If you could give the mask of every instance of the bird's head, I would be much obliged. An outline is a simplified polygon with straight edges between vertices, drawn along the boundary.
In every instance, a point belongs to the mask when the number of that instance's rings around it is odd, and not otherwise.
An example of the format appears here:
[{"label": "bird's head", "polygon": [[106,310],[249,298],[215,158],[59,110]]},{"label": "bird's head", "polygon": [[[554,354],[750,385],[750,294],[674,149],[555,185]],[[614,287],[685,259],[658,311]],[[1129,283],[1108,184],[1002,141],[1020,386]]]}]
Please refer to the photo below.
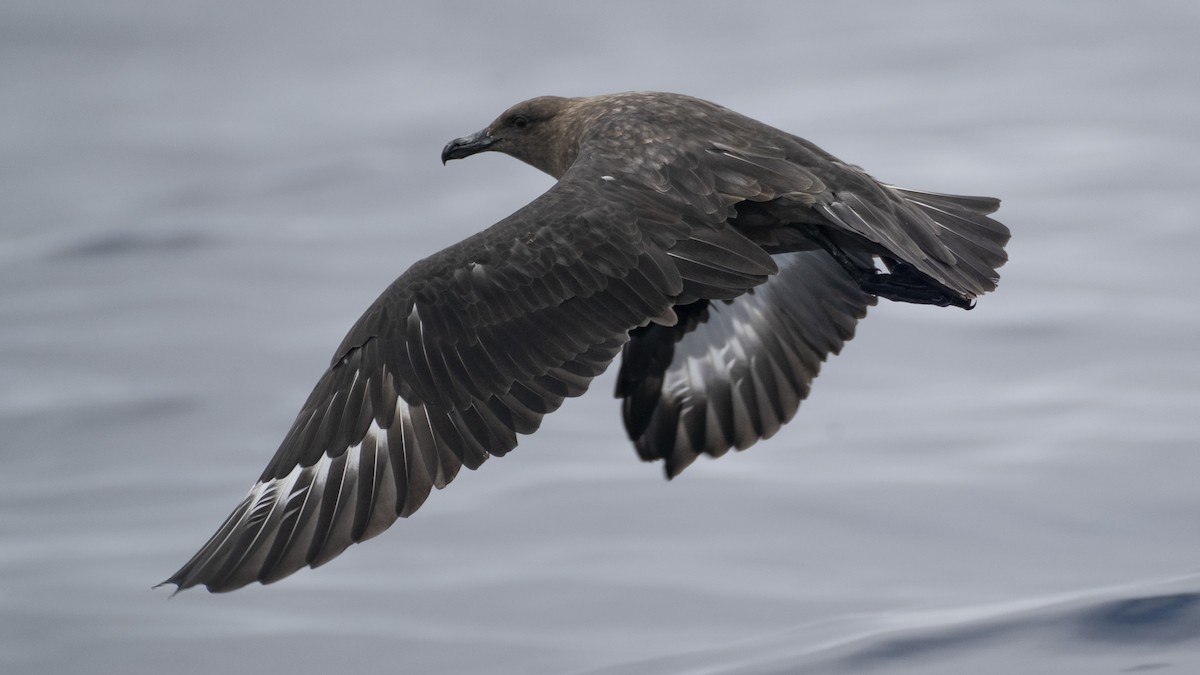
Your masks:
[{"label": "bird's head", "polygon": [[443,163],[453,159],[460,159],[485,151],[497,151],[507,154],[557,178],[561,176],[574,160],[577,150],[571,122],[576,99],[551,96],[544,96],[521,102],[509,108],[485,128],[473,134],[452,140],[444,148],[441,156]]}]

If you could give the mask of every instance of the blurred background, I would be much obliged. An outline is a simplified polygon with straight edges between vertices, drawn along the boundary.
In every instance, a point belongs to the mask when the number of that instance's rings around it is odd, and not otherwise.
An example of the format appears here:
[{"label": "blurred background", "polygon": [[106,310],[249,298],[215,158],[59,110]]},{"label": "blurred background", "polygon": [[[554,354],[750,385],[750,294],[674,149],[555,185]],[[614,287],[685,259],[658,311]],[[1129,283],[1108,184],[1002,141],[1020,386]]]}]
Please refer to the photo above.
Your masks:
[{"label": "blurred background", "polygon": [[[6,0],[0,7],[0,498],[0,671],[7,673],[851,673],[1200,672],[1200,304],[1193,264],[1200,247],[1200,4],[1193,2],[535,3],[233,0],[84,1]],[[579,95],[638,89],[672,90],[710,99],[808,139],[887,182],[925,190],[998,196],[1013,237],[1000,288],[971,311],[887,304],[874,309],[844,353],[830,362],[795,420],[773,439],[717,461],[700,461],[672,483],[636,458],[621,429],[610,372],[508,456],[462,476],[409,519],[320,569],[227,595],[153,590],[206,540],[258,476],[346,330],[377,294],[411,263],[504,217],[550,186],[550,178],[499,154],[440,166],[442,144],[481,127],[511,103],[539,94]]]}]

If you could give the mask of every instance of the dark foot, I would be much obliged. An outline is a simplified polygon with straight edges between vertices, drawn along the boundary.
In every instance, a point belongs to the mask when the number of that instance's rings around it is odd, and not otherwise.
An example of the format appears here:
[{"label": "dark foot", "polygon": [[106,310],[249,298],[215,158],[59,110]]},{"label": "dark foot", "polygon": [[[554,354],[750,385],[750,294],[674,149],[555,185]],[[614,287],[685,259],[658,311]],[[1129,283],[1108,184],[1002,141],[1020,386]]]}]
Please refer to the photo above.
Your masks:
[{"label": "dark foot", "polygon": [[954,306],[969,310],[975,306],[973,301],[960,297],[936,282],[923,277],[917,277],[898,272],[894,273],[881,273],[875,270],[869,270],[855,278],[860,288],[865,292],[894,301],[941,306]]},{"label": "dark foot", "polygon": [[941,306],[954,306],[969,310],[975,306],[973,300],[961,296],[904,262],[884,257],[884,262],[889,271],[885,273],[871,267],[866,267],[856,261],[818,230],[809,235],[837,261],[855,281],[864,292],[894,301]]}]

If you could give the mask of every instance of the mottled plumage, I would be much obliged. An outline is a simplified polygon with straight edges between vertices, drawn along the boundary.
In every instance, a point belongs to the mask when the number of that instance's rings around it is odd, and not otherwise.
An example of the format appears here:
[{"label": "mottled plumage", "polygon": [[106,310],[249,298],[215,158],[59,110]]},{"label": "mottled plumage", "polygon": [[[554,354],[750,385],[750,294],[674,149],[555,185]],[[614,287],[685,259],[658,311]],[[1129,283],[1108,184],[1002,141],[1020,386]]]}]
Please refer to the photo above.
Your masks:
[{"label": "mottled plumage", "polygon": [[443,161],[489,150],[505,152],[559,179],[550,190],[494,226],[415,264],[386,289],[351,329],[258,482],[208,543],[166,583],[228,591],[257,580],[268,584],[307,565],[316,566],[417,510],[434,487],[445,487],[463,466],[474,469],[492,455],[504,455],[568,397],[578,396],[621,353],[617,389],[627,430],[643,460],[663,460],[670,478],[702,454],[717,456],[770,436],[794,415],[826,356],[837,353],[876,298],[970,308],[977,296],[995,288],[1009,232],[987,216],[999,206],[996,199],[932,194],[887,186],[802,139],[707,102],[668,93],[630,93],[584,98],[542,97],[516,105],[479,133],[449,143]]}]

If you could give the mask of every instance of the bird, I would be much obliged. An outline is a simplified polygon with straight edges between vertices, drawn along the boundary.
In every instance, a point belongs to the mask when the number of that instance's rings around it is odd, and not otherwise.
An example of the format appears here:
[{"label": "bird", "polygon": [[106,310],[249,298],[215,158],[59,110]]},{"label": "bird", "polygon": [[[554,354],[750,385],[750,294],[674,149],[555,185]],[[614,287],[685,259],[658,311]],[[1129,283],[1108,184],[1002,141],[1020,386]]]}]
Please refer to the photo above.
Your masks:
[{"label": "bird", "polygon": [[660,91],[578,97],[541,96],[513,105],[481,131],[450,141],[441,152],[442,164],[484,152],[504,153],[557,179],[547,191],[496,224],[413,264],[391,284],[353,325],[256,483],[206,544],[164,584],[225,592],[256,582],[273,583],[306,566],[316,567],[417,511],[433,489],[447,486],[463,466],[474,470],[490,457],[505,455],[568,398],[578,396],[619,357],[616,385],[624,427],[642,461],[661,461],[670,480],[701,455],[717,457],[771,436],[794,416],[826,357],[838,353],[877,299],[971,309],[979,296],[995,289],[1011,231],[992,217],[999,199],[925,192],[888,185],[797,136],[702,99]]}]

